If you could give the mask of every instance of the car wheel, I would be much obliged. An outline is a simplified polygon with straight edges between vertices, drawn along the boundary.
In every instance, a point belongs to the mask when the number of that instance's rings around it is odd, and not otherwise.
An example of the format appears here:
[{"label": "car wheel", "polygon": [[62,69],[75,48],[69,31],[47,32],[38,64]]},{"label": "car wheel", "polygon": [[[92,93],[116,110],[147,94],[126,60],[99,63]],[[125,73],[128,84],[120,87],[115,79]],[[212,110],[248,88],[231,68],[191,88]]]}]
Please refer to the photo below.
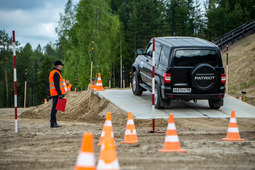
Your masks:
[{"label": "car wheel", "polygon": [[142,95],[143,91],[142,87],[139,85],[139,79],[137,75],[137,72],[135,71],[132,76],[132,90],[133,94],[138,96]]},{"label": "car wheel", "polygon": [[209,99],[208,102],[211,109],[218,109],[222,106],[220,106],[218,104],[219,101],[218,100]]},{"label": "car wheel", "polygon": [[155,96],[154,97],[155,101],[154,99],[155,107],[155,108],[160,109],[164,108],[164,105],[162,103],[162,99],[160,94],[160,90],[158,84],[155,84]]}]

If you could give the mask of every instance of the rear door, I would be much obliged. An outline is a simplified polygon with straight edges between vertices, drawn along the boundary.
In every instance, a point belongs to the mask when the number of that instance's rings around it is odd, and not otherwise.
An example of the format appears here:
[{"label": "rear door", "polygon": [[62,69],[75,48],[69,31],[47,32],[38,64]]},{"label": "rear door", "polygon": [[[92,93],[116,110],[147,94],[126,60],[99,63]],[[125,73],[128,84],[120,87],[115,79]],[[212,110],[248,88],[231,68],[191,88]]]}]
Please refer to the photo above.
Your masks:
[{"label": "rear door", "polygon": [[[172,84],[173,86],[173,93],[194,93],[213,92],[215,91],[215,87],[218,89],[217,85],[219,80],[220,80],[220,73],[215,72],[216,76],[217,76],[215,80],[215,86],[211,88],[207,90],[202,90],[194,87],[194,84],[192,78],[192,73],[194,69],[198,66],[202,64],[208,64],[213,69],[217,70],[217,69],[220,65],[219,57],[215,49],[175,49],[173,55],[174,56],[171,63]],[[204,75],[208,76],[211,71],[209,66],[207,70],[205,67],[204,73],[199,75]]]}]

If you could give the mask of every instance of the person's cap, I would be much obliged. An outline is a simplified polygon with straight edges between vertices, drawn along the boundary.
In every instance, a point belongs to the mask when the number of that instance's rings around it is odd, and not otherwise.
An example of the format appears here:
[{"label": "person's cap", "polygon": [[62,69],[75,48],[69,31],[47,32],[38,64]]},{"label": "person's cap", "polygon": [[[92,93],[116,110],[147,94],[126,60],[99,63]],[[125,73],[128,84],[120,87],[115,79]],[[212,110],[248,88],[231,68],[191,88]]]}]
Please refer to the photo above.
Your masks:
[{"label": "person's cap", "polygon": [[54,65],[63,65],[64,67],[64,65],[60,60],[56,60],[54,63]]},{"label": "person's cap", "polygon": [[93,79],[92,77],[92,81],[95,81],[94,77]]}]

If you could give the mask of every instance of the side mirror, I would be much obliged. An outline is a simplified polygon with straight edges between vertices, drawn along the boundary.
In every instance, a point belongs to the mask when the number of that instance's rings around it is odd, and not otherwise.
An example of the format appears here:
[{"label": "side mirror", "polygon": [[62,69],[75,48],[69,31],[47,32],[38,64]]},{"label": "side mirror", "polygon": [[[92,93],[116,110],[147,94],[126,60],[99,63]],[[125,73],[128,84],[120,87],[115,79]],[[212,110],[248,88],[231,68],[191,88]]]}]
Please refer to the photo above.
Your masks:
[{"label": "side mirror", "polygon": [[152,57],[152,51],[150,51],[146,54],[151,57]]},{"label": "side mirror", "polygon": [[145,54],[143,53],[143,49],[137,49],[136,54],[136,56],[141,55]]}]

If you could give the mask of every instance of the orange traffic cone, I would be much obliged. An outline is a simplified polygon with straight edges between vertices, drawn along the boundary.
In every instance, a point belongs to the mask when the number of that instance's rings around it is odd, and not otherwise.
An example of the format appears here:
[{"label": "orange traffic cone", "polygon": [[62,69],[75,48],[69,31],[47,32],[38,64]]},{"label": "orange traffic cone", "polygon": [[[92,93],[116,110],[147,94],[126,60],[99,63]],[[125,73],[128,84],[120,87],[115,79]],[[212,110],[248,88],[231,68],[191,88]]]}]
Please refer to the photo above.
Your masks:
[{"label": "orange traffic cone", "polygon": [[68,91],[67,86],[65,82],[65,79],[63,79],[63,83],[65,91],[66,93]]},{"label": "orange traffic cone", "polygon": [[110,129],[106,129],[105,133],[105,137],[103,142],[102,145],[101,149],[97,166],[97,170],[118,170],[120,169],[119,164],[117,157],[116,151],[114,145],[114,143],[111,136],[111,131]]},{"label": "orange traffic cone", "polygon": [[138,142],[138,139],[134,123],[133,119],[132,112],[129,112],[128,114],[128,118],[125,134],[124,141],[119,143],[123,144],[134,144]]},{"label": "orange traffic cone", "polygon": [[174,122],[174,118],[173,114],[170,114],[169,116],[169,120],[166,134],[164,147],[163,150],[159,150],[159,152],[178,152],[187,153],[187,151],[182,149],[181,149],[179,140],[178,135],[176,129],[175,123]]},{"label": "orange traffic cone", "polygon": [[95,170],[96,168],[94,153],[93,146],[93,135],[90,133],[84,133],[79,155],[78,156],[74,170]]},{"label": "orange traffic cone", "polygon": [[100,73],[98,73],[98,78],[95,89],[93,90],[98,91],[104,91],[103,87]]},{"label": "orange traffic cone", "polygon": [[47,102],[47,99],[44,100],[46,105]]},{"label": "orange traffic cone", "polygon": [[227,136],[228,137],[221,139],[224,141],[245,141],[245,139],[241,139],[240,137],[239,130],[238,128],[236,119],[235,115],[235,111],[232,111],[231,114],[231,116],[228,129]]},{"label": "orange traffic cone", "polygon": [[113,140],[114,144],[115,144],[113,131],[111,119],[111,114],[112,113],[108,112],[107,111],[106,120],[104,124],[103,130],[102,131],[100,140],[98,144],[96,145],[101,146],[102,142],[103,143],[105,136],[106,130],[107,132],[108,128],[111,133],[111,139]]}]

